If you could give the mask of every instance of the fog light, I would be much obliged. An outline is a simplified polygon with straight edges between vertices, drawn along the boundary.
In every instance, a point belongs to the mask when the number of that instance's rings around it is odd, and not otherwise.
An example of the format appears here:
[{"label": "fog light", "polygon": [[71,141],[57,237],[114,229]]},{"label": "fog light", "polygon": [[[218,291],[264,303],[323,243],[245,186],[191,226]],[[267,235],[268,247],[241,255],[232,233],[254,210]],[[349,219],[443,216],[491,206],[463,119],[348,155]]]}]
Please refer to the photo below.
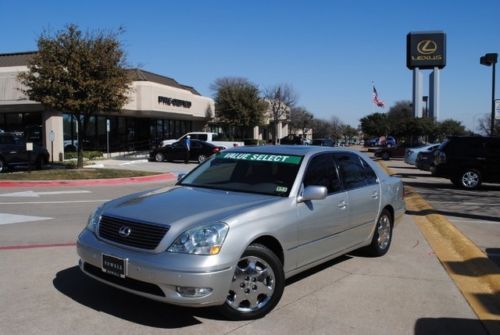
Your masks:
[{"label": "fog light", "polygon": [[186,297],[203,297],[208,295],[212,292],[212,288],[206,288],[186,287],[176,287],[176,290],[181,296]]}]

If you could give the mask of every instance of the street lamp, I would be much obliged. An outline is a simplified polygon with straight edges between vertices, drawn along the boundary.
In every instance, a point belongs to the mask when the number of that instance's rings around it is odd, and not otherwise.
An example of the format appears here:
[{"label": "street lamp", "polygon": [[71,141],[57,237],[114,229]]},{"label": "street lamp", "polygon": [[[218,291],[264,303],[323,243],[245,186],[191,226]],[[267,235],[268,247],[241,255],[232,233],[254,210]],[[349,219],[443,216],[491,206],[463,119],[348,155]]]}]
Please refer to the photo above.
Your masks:
[{"label": "street lamp", "polygon": [[480,64],[487,66],[493,65],[492,66],[492,95],[491,116],[491,121],[490,136],[494,136],[495,116],[495,66],[497,62],[498,57],[498,53],[488,53],[481,57],[480,58]]}]

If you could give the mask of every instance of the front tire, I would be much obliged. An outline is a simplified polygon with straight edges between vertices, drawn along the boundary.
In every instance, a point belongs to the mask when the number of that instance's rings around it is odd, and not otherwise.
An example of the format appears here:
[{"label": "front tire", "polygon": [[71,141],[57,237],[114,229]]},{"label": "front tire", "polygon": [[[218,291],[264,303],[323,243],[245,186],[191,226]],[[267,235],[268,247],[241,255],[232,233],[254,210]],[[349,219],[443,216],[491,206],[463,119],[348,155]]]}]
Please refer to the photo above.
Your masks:
[{"label": "front tire", "polygon": [[389,152],[384,152],[382,155],[382,159],[386,161],[390,160],[390,156],[391,157]]},{"label": "front tire", "polygon": [[466,170],[462,171],[458,179],[460,187],[461,187],[465,189],[472,190],[479,188],[482,182],[481,174],[478,170],[474,169],[464,169]]},{"label": "front tire", "polygon": [[380,215],[376,225],[375,231],[372,240],[371,244],[367,248],[367,252],[371,255],[376,257],[385,255],[389,249],[392,241],[393,219],[391,213],[385,208]]},{"label": "front tire", "polygon": [[270,250],[265,246],[258,244],[251,244],[244,252],[237,264],[230,289],[225,303],[221,307],[221,311],[223,315],[232,320],[247,320],[261,318],[272,310],[278,303],[282,295],[285,284],[285,278],[282,264],[278,257]]}]

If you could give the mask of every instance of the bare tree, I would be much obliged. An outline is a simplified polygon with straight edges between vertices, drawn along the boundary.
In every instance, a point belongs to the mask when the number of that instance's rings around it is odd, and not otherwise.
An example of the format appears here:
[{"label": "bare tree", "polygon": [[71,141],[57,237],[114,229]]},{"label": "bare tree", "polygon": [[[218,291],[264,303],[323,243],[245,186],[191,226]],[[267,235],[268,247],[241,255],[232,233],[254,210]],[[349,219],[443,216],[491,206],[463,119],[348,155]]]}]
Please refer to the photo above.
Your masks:
[{"label": "bare tree", "polygon": [[308,111],[305,107],[295,107],[290,109],[290,121],[289,125],[292,129],[297,130],[301,130],[304,135],[305,135],[308,129],[312,128],[312,122],[314,118],[313,114]]},{"label": "bare tree", "polygon": [[278,126],[279,122],[289,120],[291,108],[295,106],[298,97],[296,93],[292,87],[287,84],[279,84],[269,88],[264,91],[264,96],[267,101],[269,105],[270,119],[271,119],[273,134],[273,140],[275,144],[277,144]]},{"label": "bare tree", "polygon": [[330,128],[331,136],[336,140],[337,140],[343,136],[343,133],[345,125],[337,116],[332,116],[329,123],[330,123]]},{"label": "bare tree", "polygon": [[[481,134],[483,134],[487,136],[491,136],[491,114],[485,114],[483,117],[478,120],[477,128]],[[496,122],[494,130],[495,134],[500,134],[500,122]]]}]

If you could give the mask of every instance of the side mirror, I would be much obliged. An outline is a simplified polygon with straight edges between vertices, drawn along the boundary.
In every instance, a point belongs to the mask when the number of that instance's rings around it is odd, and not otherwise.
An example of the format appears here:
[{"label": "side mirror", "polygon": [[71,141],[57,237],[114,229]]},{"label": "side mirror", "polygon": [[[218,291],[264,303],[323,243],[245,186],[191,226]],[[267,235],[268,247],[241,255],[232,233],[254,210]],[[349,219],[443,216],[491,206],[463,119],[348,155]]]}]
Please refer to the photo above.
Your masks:
[{"label": "side mirror", "polygon": [[177,177],[177,182],[180,182],[186,175],[186,173],[179,173]]},{"label": "side mirror", "polygon": [[320,186],[312,185],[304,188],[300,195],[299,195],[297,200],[299,203],[302,202],[313,200],[322,200],[326,198],[328,192],[326,187],[324,186]]}]

